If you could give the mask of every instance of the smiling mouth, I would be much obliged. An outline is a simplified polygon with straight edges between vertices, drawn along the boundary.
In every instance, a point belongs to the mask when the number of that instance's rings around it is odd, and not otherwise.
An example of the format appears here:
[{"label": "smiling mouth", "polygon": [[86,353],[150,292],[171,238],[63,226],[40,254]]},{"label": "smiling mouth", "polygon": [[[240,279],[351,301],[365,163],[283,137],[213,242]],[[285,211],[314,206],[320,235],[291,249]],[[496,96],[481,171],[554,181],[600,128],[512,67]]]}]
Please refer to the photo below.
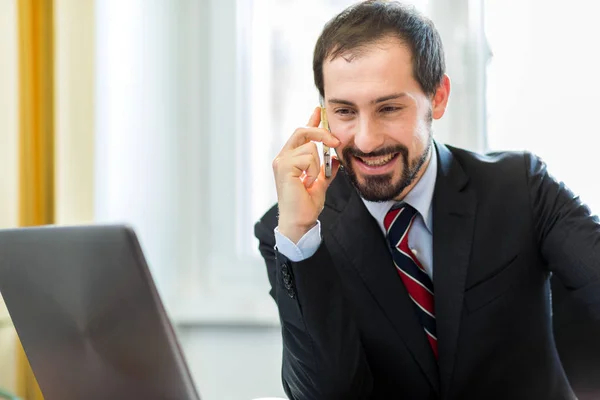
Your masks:
[{"label": "smiling mouth", "polygon": [[389,154],[384,156],[376,157],[359,157],[355,156],[359,161],[366,165],[370,167],[378,167],[383,166],[389,163],[397,157],[399,153],[392,153],[394,154]]}]

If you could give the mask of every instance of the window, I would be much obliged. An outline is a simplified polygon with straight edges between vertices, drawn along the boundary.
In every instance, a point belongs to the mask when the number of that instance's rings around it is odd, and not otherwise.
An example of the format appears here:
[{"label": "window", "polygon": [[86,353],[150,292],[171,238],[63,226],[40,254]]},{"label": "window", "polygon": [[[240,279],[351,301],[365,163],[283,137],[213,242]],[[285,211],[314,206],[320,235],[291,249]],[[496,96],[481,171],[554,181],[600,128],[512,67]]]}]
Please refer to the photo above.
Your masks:
[{"label": "window", "polygon": [[486,1],[485,29],[493,55],[487,71],[488,146],[490,150],[529,150],[540,156],[547,162],[550,173],[567,184],[596,214],[600,209],[600,187],[597,183],[597,153],[600,135],[597,118],[597,95],[600,91],[600,82],[597,78],[597,55],[595,39],[600,36],[600,28],[595,19],[597,3],[586,0],[572,0],[566,7],[563,2],[542,0]]}]

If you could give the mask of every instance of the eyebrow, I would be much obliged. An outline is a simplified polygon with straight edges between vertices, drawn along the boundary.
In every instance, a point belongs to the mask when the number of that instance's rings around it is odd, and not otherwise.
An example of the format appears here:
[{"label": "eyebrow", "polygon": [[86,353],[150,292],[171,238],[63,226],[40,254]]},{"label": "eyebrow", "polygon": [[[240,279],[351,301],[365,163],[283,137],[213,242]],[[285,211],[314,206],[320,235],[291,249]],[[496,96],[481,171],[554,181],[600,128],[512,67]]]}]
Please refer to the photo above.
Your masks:
[{"label": "eyebrow", "polygon": [[[371,100],[371,104],[375,104],[385,102],[385,101],[398,99],[406,96],[408,95],[404,92],[400,92],[402,93],[397,93],[380,97],[372,101]],[[344,105],[353,106],[357,106],[352,102],[347,100],[335,98],[329,98],[328,103]]]}]

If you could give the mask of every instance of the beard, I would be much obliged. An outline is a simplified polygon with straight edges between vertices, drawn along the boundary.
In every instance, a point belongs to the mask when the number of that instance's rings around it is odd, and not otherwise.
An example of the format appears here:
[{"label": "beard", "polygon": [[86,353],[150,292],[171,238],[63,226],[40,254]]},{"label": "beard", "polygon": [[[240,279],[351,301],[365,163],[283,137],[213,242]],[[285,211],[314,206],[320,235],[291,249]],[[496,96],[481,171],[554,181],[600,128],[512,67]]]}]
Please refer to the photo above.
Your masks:
[{"label": "beard", "polygon": [[[395,199],[408,187],[414,182],[416,177],[421,170],[427,159],[433,144],[433,138],[431,132],[431,127],[429,127],[429,133],[427,143],[422,153],[412,160],[409,160],[409,152],[407,147],[403,145],[399,145],[385,148],[366,154],[355,148],[351,147],[346,147],[342,152],[342,158],[341,162],[346,172],[352,183],[362,197],[368,201],[379,202],[383,202]],[[351,157],[379,157],[396,153],[402,163],[402,172],[400,178],[394,179],[394,172],[387,174],[362,176],[362,182],[360,182],[351,162]]]}]

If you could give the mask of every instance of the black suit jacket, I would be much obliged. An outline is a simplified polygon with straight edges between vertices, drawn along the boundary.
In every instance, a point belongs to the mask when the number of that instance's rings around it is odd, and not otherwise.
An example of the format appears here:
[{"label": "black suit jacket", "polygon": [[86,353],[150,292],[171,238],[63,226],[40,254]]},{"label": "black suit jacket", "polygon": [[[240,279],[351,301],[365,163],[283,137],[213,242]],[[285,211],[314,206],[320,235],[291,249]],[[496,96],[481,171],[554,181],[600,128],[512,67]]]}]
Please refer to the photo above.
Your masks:
[{"label": "black suit jacket", "polygon": [[273,206],[255,226],[272,288],[270,293],[277,304],[282,325],[283,347],[282,376],[285,392],[293,399],[572,399],[573,394],[560,361],[553,337],[549,277],[555,273],[589,318],[590,328],[600,332],[600,223],[571,192],[547,173],[545,164],[529,153],[501,153],[484,156],[437,143],[438,167],[433,203],[433,274],[439,355],[436,362],[406,291],[394,268],[386,240],[345,173],[341,171],[328,189],[325,206],[320,216],[323,240],[315,255],[301,262],[291,262],[276,250],[273,230],[277,224],[277,208]]}]

